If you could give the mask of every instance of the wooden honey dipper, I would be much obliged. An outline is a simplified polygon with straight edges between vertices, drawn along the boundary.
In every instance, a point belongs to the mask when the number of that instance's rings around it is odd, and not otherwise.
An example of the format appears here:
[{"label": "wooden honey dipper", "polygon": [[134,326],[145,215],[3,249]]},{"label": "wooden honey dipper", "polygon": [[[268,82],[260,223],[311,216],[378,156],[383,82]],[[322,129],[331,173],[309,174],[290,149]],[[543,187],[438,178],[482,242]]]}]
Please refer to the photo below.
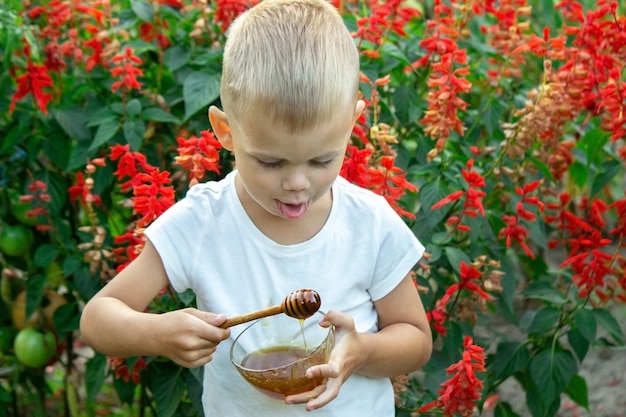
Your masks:
[{"label": "wooden honey dipper", "polygon": [[316,291],[308,289],[302,289],[290,293],[283,301],[280,305],[270,307],[246,314],[232,317],[227,319],[220,327],[225,328],[244,323],[261,318],[283,313],[293,318],[301,319],[305,319],[311,316],[320,309],[321,301],[319,294]]}]

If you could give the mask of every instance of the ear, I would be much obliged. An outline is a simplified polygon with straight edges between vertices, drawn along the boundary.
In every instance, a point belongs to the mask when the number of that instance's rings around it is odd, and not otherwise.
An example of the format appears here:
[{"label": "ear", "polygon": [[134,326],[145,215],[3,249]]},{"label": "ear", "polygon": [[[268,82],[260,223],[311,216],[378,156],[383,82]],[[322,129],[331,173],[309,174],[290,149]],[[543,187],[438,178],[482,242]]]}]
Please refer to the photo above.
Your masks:
[{"label": "ear", "polygon": [[214,133],[217,138],[225,149],[232,151],[232,140],[231,129],[227,119],[226,114],[215,106],[210,106],[208,113],[208,117]]},{"label": "ear", "polygon": [[356,102],[355,111],[353,117],[355,123],[356,121],[361,114],[365,107],[365,101],[363,100],[359,100]]}]

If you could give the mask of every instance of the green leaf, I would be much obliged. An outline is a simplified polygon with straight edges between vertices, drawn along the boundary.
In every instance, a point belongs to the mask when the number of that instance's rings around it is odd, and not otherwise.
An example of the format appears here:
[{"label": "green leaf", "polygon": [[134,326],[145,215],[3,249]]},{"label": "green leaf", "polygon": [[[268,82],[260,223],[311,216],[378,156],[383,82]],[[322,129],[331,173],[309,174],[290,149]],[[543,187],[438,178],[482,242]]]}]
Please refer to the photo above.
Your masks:
[{"label": "green leaf", "polygon": [[492,136],[494,131],[499,128],[500,122],[504,109],[501,103],[497,100],[493,100],[489,102],[482,115],[482,120],[489,136]]},{"label": "green leaf", "polygon": [[586,165],[578,161],[574,161],[569,167],[569,171],[570,177],[579,188],[584,188],[589,176],[589,171]]},{"label": "green leaf", "polygon": [[577,404],[589,411],[588,390],[587,386],[586,381],[582,376],[578,375],[574,375],[566,388],[565,393]]},{"label": "green leaf", "polygon": [[568,301],[566,297],[559,291],[555,289],[545,282],[533,282],[521,293],[525,298],[542,300],[553,304],[560,305],[564,304]]},{"label": "green leaf", "polygon": [[100,278],[92,276],[87,266],[82,266],[79,270],[74,273],[72,282],[74,287],[80,294],[83,298],[87,300],[91,298],[96,294],[99,289],[98,283]]},{"label": "green leaf", "polygon": [[531,361],[529,369],[531,379],[538,392],[542,404],[546,409],[557,400],[572,378],[578,372],[578,365],[573,355],[568,351],[561,349],[546,349],[539,352]]},{"label": "green leaf", "polygon": [[69,159],[71,148],[70,140],[64,135],[52,135],[44,140],[42,144],[42,150],[45,154],[55,166],[65,170]]},{"label": "green leaf", "polygon": [[590,346],[590,342],[583,336],[577,328],[571,328],[567,334],[568,341],[570,345],[581,363],[583,361],[588,351]]},{"label": "green leaf", "polygon": [[218,98],[220,94],[220,86],[221,74],[218,73],[210,74],[202,72],[194,72],[187,77],[183,84],[183,96],[185,104],[185,121],[194,115],[199,111],[206,108],[207,106]]},{"label": "green leaf", "polygon": [[96,352],[93,357],[87,361],[85,372],[85,381],[87,397],[87,402],[91,402],[95,401],[96,397],[101,391],[101,389],[107,376],[107,361],[106,356]]},{"label": "green leaf", "polygon": [[104,122],[99,126],[95,136],[89,148],[89,152],[95,151],[114,137],[120,127],[120,124],[118,120],[113,119]]},{"label": "green leaf", "polygon": [[494,417],[519,417],[519,415],[513,411],[513,410],[509,404],[505,402],[498,402],[494,411]]},{"label": "green leaf", "polygon": [[191,53],[180,46],[174,46],[167,49],[164,54],[164,64],[172,73],[180,69],[186,65],[189,61]]},{"label": "green leaf", "polygon": [[124,404],[130,405],[134,402],[134,398],[136,389],[135,383],[131,380],[127,382],[122,378],[113,378],[113,385],[120,401]]},{"label": "green leaf", "polygon": [[180,378],[180,368],[175,372],[168,371],[164,372],[162,371],[155,374],[151,380],[151,389],[154,395],[156,406],[158,416],[169,417],[173,416],[182,398],[184,391],[184,385]]},{"label": "green leaf", "polygon": [[583,337],[590,343],[592,343],[595,341],[597,329],[597,324],[596,319],[594,315],[590,310],[584,309],[580,309],[575,312],[573,317],[575,326],[580,332]]},{"label": "green leaf", "polygon": [[126,111],[128,116],[133,117],[137,116],[141,113],[142,107],[140,101],[137,99],[130,99],[126,105]]},{"label": "green leaf", "polygon": [[136,16],[142,20],[146,22],[152,22],[154,15],[154,11],[151,5],[144,1],[138,0],[131,0],[131,7]]},{"label": "green leaf", "polygon": [[150,108],[146,108],[143,112],[141,116],[145,120],[149,120],[159,122],[179,124],[182,122],[178,118],[160,108],[156,107],[152,107]]},{"label": "green leaf", "polygon": [[503,342],[498,345],[493,362],[493,371],[495,380],[504,380],[515,373],[526,368],[530,359],[530,355],[527,347],[524,343],[510,342]]},{"label": "green leaf", "polygon": [[76,303],[72,302],[72,303],[63,304],[57,308],[53,315],[53,322],[57,333],[60,339],[63,339],[66,335],[79,329],[80,316],[80,312]]},{"label": "green leaf", "polygon": [[91,133],[86,124],[86,118],[84,112],[77,108],[51,110],[51,113],[64,132],[71,138],[78,141],[87,139],[91,137]]},{"label": "green leaf", "polygon": [[145,124],[142,120],[138,119],[129,119],[124,122],[123,127],[123,131],[126,141],[130,146],[131,150],[135,151],[139,151],[141,148],[143,140],[143,136],[145,131]]},{"label": "green leaf", "polygon": [[430,240],[432,244],[441,246],[451,242],[453,236],[451,233],[447,232],[439,232],[432,235]]},{"label": "green leaf", "polygon": [[116,103],[112,103],[110,107],[113,112],[119,115],[124,115],[126,110],[124,103],[120,102],[114,102]]},{"label": "green leaf", "polygon": [[534,317],[529,327],[528,332],[534,334],[542,334],[547,332],[555,326],[559,320],[560,312],[559,310],[551,306],[547,306],[537,312]]},{"label": "green leaf", "polygon": [[70,145],[70,155],[65,170],[71,172],[77,169],[84,168],[85,162],[90,156],[90,149],[89,151],[90,141],[83,141]]},{"label": "green leaf", "polygon": [[598,324],[599,324],[606,330],[607,330],[617,343],[624,344],[624,336],[620,327],[618,323],[615,318],[607,309],[597,308],[592,310]]},{"label": "green leaf", "polygon": [[443,345],[441,353],[442,357],[449,363],[452,363],[458,361],[461,355],[460,347],[462,347],[463,343],[464,332],[459,322],[449,321],[446,323],[447,327],[447,333],[445,338],[443,338]]},{"label": "green leaf", "polygon": [[431,210],[431,207],[445,197],[450,194],[449,190],[444,181],[437,179],[427,183],[420,187],[418,195],[425,214],[425,220],[429,228],[432,229],[440,224],[453,206],[452,204],[435,210]]},{"label": "green leaf", "polygon": [[116,119],[118,118],[118,115],[109,108],[104,108],[99,111],[95,113],[92,117],[89,118],[89,122],[87,124],[88,127],[93,127],[98,126],[104,122]]},{"label": "green leaf", "polygon": [[584,150],[586,154],[588,164],[590,165],[598,161],[602,162],[606,159],[603,157],[599,158],[601,152],[603,148],[609,140],[609,134],[599,129],[593,129],[585,133],[585,134],[579,141],[578,146]]},{"label": "green leaf", "polygon": [[34,256],[34,262],[36,266],[40,267],[44,267],[50,264],[56,259],[59,254],[59,250],[55,246],[48,244],[41,244],[37,249]]},{"label": "green leaf", "polygon": [[63,266],[62,268],[65,274],[70,275],[74,274],[75,272],[79,270],[82,264],[82,263],[81,259],[74,257],[68,257],[64,259]]},{"label": "green leaf", "polygon": [[602,172],[594,177],[591,188],[590,197],[594,196],[619,175],[622,171],[622,162],[618,160],[613,160],[611,161],[607,161],[602,164]]},{"label": "green leaf", "polygon": [[[422,116],[422,108],[420,107],[421,99],[415,88],[413,88],[404,84],[400,84],[392,94],[392,101],[395,107],[395,115],[401,125],[408,125]],[[401,143],[402,145],[406,145],[411,139],[405,137]],[[414,140],[413,143],[417,144]]]},{"label": "green leaf", "polygon": [[384,43],[380,50],[382,55],[390,56],[396,59],[405,66],[410,66],[412,62],[408,59],[404,53],[394,44],[390,43]]},{"label": "green leaf", "polygon": [[443,248],[446,257],[451,266],[457,274],[460,274],[460,263],[465,262],[468,266],[471,262],[467,254],[463,251],[455,247],[448,246]]}]

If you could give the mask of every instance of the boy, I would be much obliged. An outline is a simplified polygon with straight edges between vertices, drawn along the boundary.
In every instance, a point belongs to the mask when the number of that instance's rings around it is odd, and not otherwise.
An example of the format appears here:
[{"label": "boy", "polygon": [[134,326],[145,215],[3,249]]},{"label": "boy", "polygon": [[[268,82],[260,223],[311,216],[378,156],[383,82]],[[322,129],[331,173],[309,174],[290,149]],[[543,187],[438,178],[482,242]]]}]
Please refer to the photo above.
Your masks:
[{"label": "boy", "polygon": [[[95,349],[113,356],[163,355],[186,367],[204,366],[203,403],[206,416],[301,416],[314,409],[319,416],[394,416],[393,392],[389,377],[417,370],[429,359],[432,347],[429,323],[409,274],[425,249],[382,197],[357,187],[338,176],[354,122],[365,105],[358,97],[359,59],[354,43],[336,10],[323,0],[266,0],[242,15],[231,27],[225,47],[221,93],[223,111],[211,106],[208,114],[214,132],[225,148],[234,153],[237,168],[221,181],[195,185],[182,200],[156,220],[145,232],[148,240],[140,256],[109,283],[86,305],[81,320],[82,337]],[[244,326],[220,329],[225,318],[280,303],[287,294],[301,288],[312,288],[320,294],[325,315],[319,324],[336,327],[336,343],[328,364],[310,367],[308,376],[323,376],[326,382],[311,392],[285,397],[285,404],[260,394],[237,374],[228,357],[231,343]],[[142,312],[155,295],[168,284],[180,292],[192,287],[197,297],[198,309],[187,309],[156,315]]]}]

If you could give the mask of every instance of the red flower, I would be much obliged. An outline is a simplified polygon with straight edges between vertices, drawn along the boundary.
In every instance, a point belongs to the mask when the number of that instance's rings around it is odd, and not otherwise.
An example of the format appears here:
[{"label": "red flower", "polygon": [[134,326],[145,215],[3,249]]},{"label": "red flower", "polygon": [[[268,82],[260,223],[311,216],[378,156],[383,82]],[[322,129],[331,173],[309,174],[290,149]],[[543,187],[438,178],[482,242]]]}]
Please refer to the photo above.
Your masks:
[{"label": "red flower", "polygon": [[[578,204],[574,205],[569,195],[564,193],[559,196],[559,203],[550,203],[545,206],[551,211],[556,211],[556,214],[546,215],[545,219],[546,223],[551,224],[557,229],[559,239],[552,239],[549,243],[549,248],[554,248],[561,244],[567,251],[567,258],[560,265],[560,269],[571,268],[572,280],[578,288],[578,297],[584,300],[592,295],[597,297],[590,300],[595,303],[599,300],[602,304],[614,296],[621,300],[626,290],[626,279],[623,272],[626,262],[622,254],[625,239],[617,239],[618,245],[614,249],[610,246],[616,243],[602,233],[608,223],[606,219],[609,209],[616,209],[615,225],[609,232],[611,236],[624,234],[626,218],[626,205],[625,200],[619,200],[608,207],[602,200],[582,199]],[[583,219],[572,211],[577,209],[586,215]]]},{"label": "red flower", "polygon": [[406,174],[399,168],[394,166],[395,158],[391,156],[383,156],[379,158],[380,166],[371,166],[371,158],[373,154],[371,147],[360,149],[353,145],[348,145],[345,158],[341,169],[340,174],[349,181],[361,187],[366,188],[378,194],[383,196],[399,215],[405,216],[411,218],[415,218],[414,214],[405,210],[400,206],[399,201],[406,191],[416,191],[417,187],[406,179]]},{"label": "red flower", "polygon": [[127,191],[133,188],[132,187],[141,183],[136,176],[141,172],[151,171],[154,167],[147,163],[146,157],[139,152],[132,152],[128,144],[123,146],[118,144],[111,147],[111,153],[110,157],[113,162],[119,159],[118,168],[114,173],[120,181],[127,177],[131,179],[119,185],[123,192]]},{"label": "red flower", "polygon": [[[33,179],[28,186],[28,194],[19,196],[19,201],[22,203],[28,203],[31,208],[24,213],[25,218],[33,218],[39,221],[34,227],[40,231],[48,231],[52,229],[50,215],[47,205],[51,200],[50,196],[47,192],[47,184],[42,181]],[[46,224],[42,223],[40,219],[44,217],[48,219],[48,223]]]},{"label": "red flower", "polygon": [[216,10],[214,16],[214,21],[220,25],[220,28],[224,34],[232,22],[241,14],[246,11],[252,6],[258,3],[258,1],[234,0],[215,0],[215,6]]},{"label": "red flower", "polygon": [[373,153],[372,149],[367,147],[362,149],[350,144],[347,149],[343,164],[340,173],[340,175],[349,181],[364,188],[367,187],[368,181],[368,174],[369,160]]},{"label": "red flower", "polygon": [[45,114],[48,114],[47,107],[48,103],[53,99],[52,95],[43,90],[53,86],[53,79],[49,76],[46,66],[34,64],[29,57],[24,73],[16,78],[17,86],[17,90],[14,94],[9,107],[9,113],[13,112],[17,102],[29,94],[31,94],[40,110]]},{"label": "red flower", "polygon": [[519,243],[522,247],[526,255],[534,259],[534,255],[526,243],[526,240],[529,232],[526,228],[518,224],[518,220],[516,216],[503,215],[503,220],[507,225],[500,230],[499,234],[499,238],[506,238],[506,247],[510,247],[513,241]]},{"label": "red flower", "polygon": [[141,231],[133,230],[134,231],[129,231],[122,235],[114,237],[114,243],[117,247],[112,250],[114,259],[118,266],[115,271],[119,272],[122,271],[132,261],[139,255],[145,244],[145,236]]},{"label": "red flower", "polygon": [[92,193],[93,185],[93,181],[89,178],[85,179],[83,172],[78,172],[76,175],[76,183],[68,188],[68,192],[70,201],[75,201],[80,199],[81,204],[91,204],[100,205],[101,203],[101,197]]},{"label": "red flower", "polygon": [[121,88],[125,91],[130,91],[134,89],[139,90],[141,87],[141,83],[137,80],[136,76],[143,76],[143,71],[136,67],[142,64],[142,60],[135,56],[132,48],[127,47],[123,52],[116,55],[111,60],[114,66],[110,71],[112,77],[120,79],[111,85],[111,90],[114,92]]},{"label": "red flower", "polygon": [[191,172],[190,186],[194,185],[203,179],[206,171],[212,171],[219,175],[220,171],[219,163],[220,159],[219,151],[222,147],[221,144],[210,131],[203,130],[199,138],[192,135],[188,140],[181,137],[177,138],[179,156],[175,157],[175,162],[183,167],[184,170]]},{"label": "red flower", "polygon": [[462,136],[466,129],[457,114],[459,110],[466,110],[468,104],[458,95],[471,91],[472,84],[463,77],[469,75],[469,66],[455,68],[455,62],[464,65],[467,60],[465,49],[443,54],[440,61],[431,64],[432,71],[426,85],[430,87],[427,97],[428,107],[421,122],[425,125],[424,132],[433,139],[437,140],[436,147],[438,153],[442,150],[446,140],[453,130]]},{"label": "red flower", "polygon": [[140,173],[136,176],[140,184],[133,186],[133,195],[132,200],[134,213],[143,216],[137,222],[137,227],[145,227],[175,203],[175,195],[173,187],[166,184],[171,183],[170,173],[166,171],[161,172],[156,168],[147,173]]},{"label": "red flower", "polygon": [[399,168],[394,166],[395,158],[391,156],[384,156],[380,158],[380,167],[369,170],[369,182],[366,187],[378,194],[383,196],[399,215],[411,218],[415,218],[414,214],[407,211],[402,208],[399,203],[400,198],[408,191],[415,192],[418,188],[413,184],[406,180],[406,174]]},{"label": "red flower", "polygon": [[142,22],[139,28],[139,34],[140,38],[147,42],[150,42],[156,39],[157,44],[160,49],[166,49],[170,44],[169,39],[163,34],[163,30],[169,29],[169,25],[167,21],[155,16],[154,19],[154,23]]},{"label": "red flower", "polygon": [[462,223],[462,217],[465,216],[476,218],[479,212],[484,218],[485,212],[482,202],[482,198],[486,196],[485,192],[477,189],[484,187],[486,184],[483,176],[472,169],[474,165],[474,160],[470,159],[466,164],[466,169],[462,169],[461,173],[464,180],[468,184],[467,190],[459,190],[452,193],[431,206],[431,210],[438,209],[446,205],[459,200],[464,196],[463,204],[460,217],[454,216],[454,221],[450,221],[449,225],[461,231],[469,231],[470,227]]},{"label": "red flower", "polygon": [[402,37],[407,36],[404,28],[411,19],[420,15],[419,11],[412,7],[403,6],[404,0],[393,0],[381,2],[377,0],[369,1],[372,13],[368,16],[357,19],[357,30],[353,36],[369,42],[374,45],[377,49],[363,51],[363,54],[374,59],[379,56],[378,47],[383,44],[385,37],[392,32]]},{"label": "red flower", "polygon": [[444,306],[439,306],[439,304],[436,308],[428,312],[427,313],[427,318],[430,324],[435,331],[439,334],[444,337],[447,335],[447,329],[445,326],[448,316]]},{"label": "red flower", "polygon": [[[141,380],[140,375],[143,370],[147,368],[146,360],[142,357],[137,358],[133,363],[131,359],[127,359],[115,357],[107,357],[111,368],[114,372],[115,378],[120,378],[127,382],[131,381],[136,384],[140,383]],[[129,366],[132,362],[132,369],[129,371]]]},{"label": "red flower", "polygon": [[425,412],[433,408],[441,408],[443,417],[452,417],[456,415],[460,415],[464,417],[470,417],[473,413],[474,408],[481,397],[480,391],[483,387],[483,382],[476,376],[476,372],[486,372],[484,350],[480,347],[473,344],[473,339],[469,336],[465,336],[463,344],[464,350],[461,360],[447,368],[446,373],[453,376],[441,385],[438,399],[421,407],[418,412]]}]

